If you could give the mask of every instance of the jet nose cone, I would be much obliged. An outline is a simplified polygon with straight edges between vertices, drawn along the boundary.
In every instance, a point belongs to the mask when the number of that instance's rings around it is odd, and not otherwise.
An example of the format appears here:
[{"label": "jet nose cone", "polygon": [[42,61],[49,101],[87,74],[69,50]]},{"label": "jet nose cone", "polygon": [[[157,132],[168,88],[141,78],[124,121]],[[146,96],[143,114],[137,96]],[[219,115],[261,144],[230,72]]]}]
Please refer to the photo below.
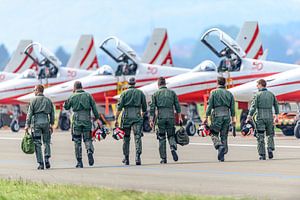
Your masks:
[{"label": "jet nose cone", "polygon": [[239,87],[235,87],[228,90],[233,94],[233,97],[234,95],[236,101],[247,102],[251,101],[255,93],[251,88]]},{"label": "jet nose cone", "polygon": [[120,97],[120,95],[116,95],[112,98],[118,100]]},{"label": "jet nose cone", "polygon": [[25,102],[27,103],[31,101],[30,100],[34,97],[34,94],[27,94],[29,95],[25,95],[17,98],[18,101]]}]

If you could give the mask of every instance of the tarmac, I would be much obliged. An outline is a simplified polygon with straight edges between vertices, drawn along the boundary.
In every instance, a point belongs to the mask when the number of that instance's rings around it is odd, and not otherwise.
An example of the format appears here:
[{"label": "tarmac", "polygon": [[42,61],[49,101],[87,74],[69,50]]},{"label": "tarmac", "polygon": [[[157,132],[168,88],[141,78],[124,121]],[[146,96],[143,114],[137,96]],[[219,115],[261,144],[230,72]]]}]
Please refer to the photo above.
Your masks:
[{"label": "tarmac", "polygon": [[122,153],[122,141],[116,141],[110,135],[103,141],[95,141],[95,164],[92,168],[88,166],[85,150],[83,150],[84,169],[75,169],[76,163],[74,153],[74,146],[69,132],[55,131],[52,136],[52,148],[51,169],[40,171],[36,170],[37,166],[34,155],[25,155],[20,148],[23,131],[12,133],[8,130],[0,130],[0,178],[21,179],[49,183],[64,183],[133,190],[191,194],[231,196],[238,197],[252,197],[260,199],[300,199],[300,141],[293,137],[286,137],[278,133],[275,138],[276,148],[273,160],[259,161],[256,148],[256,139],[252,136],[245,137],[239,136],[235,137],[229,136],[229,151],[225,158],[225,162],[217,162],[217,151],[213,148],[211,139],[197,136],[190,137],[190,142],[189,146],[178,146],[179,162],[174,162],[168,150],[168,164],[163,165],[159,164],[158,142],[154,133],[145,133],[143,140],[142,166],[135,166],[135,154],[133,136],[131,145],[130,166],[124,166],[121,162],[123,158]]}]

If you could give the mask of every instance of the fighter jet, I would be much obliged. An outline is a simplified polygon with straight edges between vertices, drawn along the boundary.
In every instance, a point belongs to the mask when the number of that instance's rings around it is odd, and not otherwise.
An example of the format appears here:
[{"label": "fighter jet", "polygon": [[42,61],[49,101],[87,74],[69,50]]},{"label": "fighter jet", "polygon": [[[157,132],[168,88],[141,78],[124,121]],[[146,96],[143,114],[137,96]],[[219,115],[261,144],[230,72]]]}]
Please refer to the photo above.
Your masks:
[{"label": "fighter jet", "polygon": [[[246,58],[246,54],[238,43],[220,29],[214,28],[209,30],[202,36],[201,41],[215,54],[222,59],[218,67],[211,61],[205,61],[195,68],[191,72],[173,77],[166,80],[168,88],[173,89],[177,94],[181,103],[193,103],[191,102],[205,103],[209,96],[209,92],[216,87],[216,79],[219,75],[225,77],[228,81],[228,86],[233,87],[260,78],[265,77],[291,69],[299,68],[299,66],[295,65],[275,62]],[[145,93],[149,100],[151,95],[157,90],[157,84],[154,83],[149,85],[139,88]]]}]

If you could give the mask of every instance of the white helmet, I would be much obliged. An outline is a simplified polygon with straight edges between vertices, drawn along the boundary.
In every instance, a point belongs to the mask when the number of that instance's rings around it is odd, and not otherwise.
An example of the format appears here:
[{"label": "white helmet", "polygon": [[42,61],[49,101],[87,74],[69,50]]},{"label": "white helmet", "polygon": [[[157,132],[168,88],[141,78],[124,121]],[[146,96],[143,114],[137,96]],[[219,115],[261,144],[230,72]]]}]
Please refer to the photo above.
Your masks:
[{"label": "white helmet", "polygon": [[112,68],[108,65],[104,65],[100,67],[97,72],[98,75],[113,75],[113,71],[114,72]]},{"label": "white helmet", "polygon": [[217,67],[213,61],[209,60],[206,60],[202,62],[198,65],[191,71],[195,71],[193,72],[197,71],[199,72],[202,71],[216,71]]}]

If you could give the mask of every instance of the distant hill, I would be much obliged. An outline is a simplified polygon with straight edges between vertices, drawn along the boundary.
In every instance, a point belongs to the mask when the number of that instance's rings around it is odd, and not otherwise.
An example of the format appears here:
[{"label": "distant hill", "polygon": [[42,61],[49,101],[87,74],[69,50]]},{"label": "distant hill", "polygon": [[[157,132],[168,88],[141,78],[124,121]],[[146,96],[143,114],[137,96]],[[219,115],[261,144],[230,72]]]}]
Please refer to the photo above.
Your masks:
[{"label": "distant hill", "polygon": [[10,56],[8,51],[4,44],[1,44],[0,47],[0,70],[3,70],[7,63],[8,63]]},{"label": "distant hill", "polygon": [[61,46],[60,46],[56,49],[55,54],[60,61],[62,62],[62,66],[66,66],[67,63],[70,57],[70,54],[66,52],[64,48]]}]

